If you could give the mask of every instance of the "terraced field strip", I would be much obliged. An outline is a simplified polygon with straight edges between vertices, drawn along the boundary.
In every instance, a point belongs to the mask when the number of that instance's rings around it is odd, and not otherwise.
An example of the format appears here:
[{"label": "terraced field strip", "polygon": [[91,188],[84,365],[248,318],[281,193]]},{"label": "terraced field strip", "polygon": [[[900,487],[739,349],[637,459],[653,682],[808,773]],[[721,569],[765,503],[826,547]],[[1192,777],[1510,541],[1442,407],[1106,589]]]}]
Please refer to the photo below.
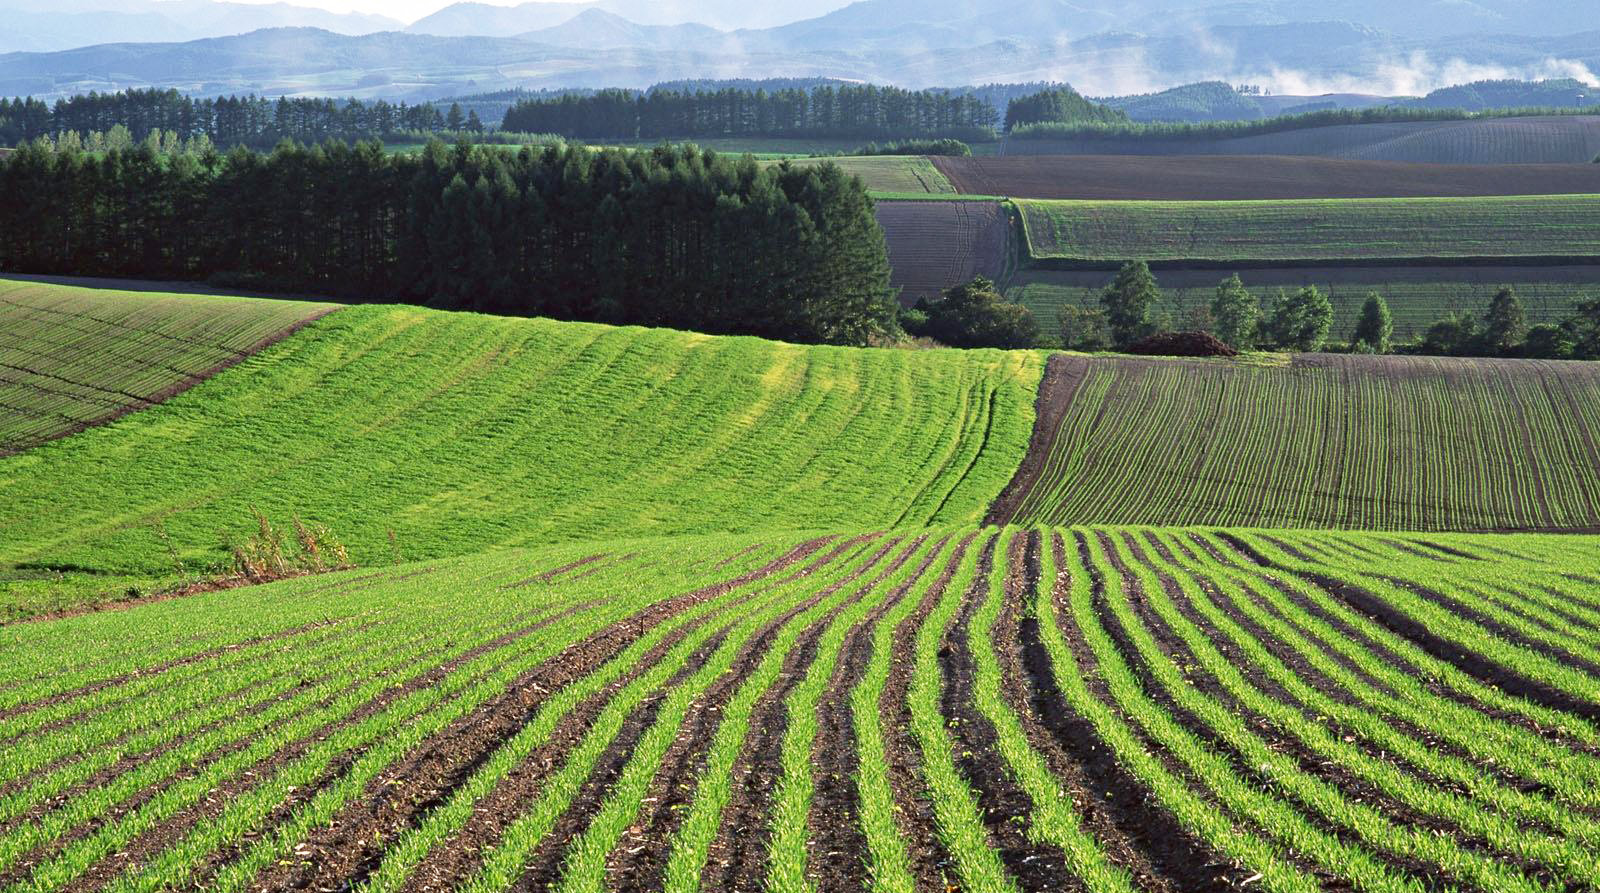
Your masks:
[{"label": "terraced field strip", "polygon": [[787,163],[794,166],[829,164],[837,165],[847,174],[859,177],[873,194],[926,195],[954,195],[958,192],[946,176],[925,156],[846,156],[762,162],[766,164]]},{"label": "terraced field strip", "polygon": [[1223,361],[1140,360],[1057,356],[1050,360],[1029,457],[990,514],[994,522],[1319,527],[1377,530],[1600,530],[1600,371],[1588,364],[1427,358],[1299,356],[1282,366]]},{"label": "terraced field strip", "polygon": [[[902,534],[626,541],[605,553],[574,545],[346,574],[23,626],[0,649],[0,686],[25,746],[0,750],[0,890],[345,889],[369,891],[628,890],[1156,890],[1564,890],[1600,888],[1600,596],[1596,536],[1344,533],[1105,527],[1067,530],[957,529]],[[154,633],[184,623],[191,639]]]},{"label": "terraced field strip", "polygon": [[1012,245],[1010,216],[999,202],[963,201],[925,202],[879,201],[876,216],[885,233],[892,269],[891,284],[900,290],[901,303],[912,304],[921,298],[937,299],[944,290],[971,281],[976,275],[999,281],[1006,273]]},{"label": "terraced field strip", "polygon": [[[1384,296],[1392,314],[1396,341],[1422,335],[1434,322],[1452,315],[1483,316],[1500,287],[1513,286],[1522,302],[1530,325],[1559,323],[1571,317],[1577,304],[1600,292],[1600,271],[1593,267],[1490,267],[1343,268],[1162,270],[1157,276],[1164,293],[1154,312],[1168,329],[1188,329],[1203,312],[1208,313],[1220,279],[1237,271],[1268,312],[1278,289],[1295,290],[1311,284],[1328,294],[1335,312],[1331,338],[1343,342],[1352,335],[1367,295],[1374,291]],[[1026,306],[1047,326],[1065,306],[1099,310],[1101,293],[1114,274],[1104,271],[1033,270],[1025,270],[1007,279],[1007,297]]]},{"label": "terraced field strip", "polygon": [[335,308],[335,304],[85,289],[0,278],[0,456],[15,453],[165,400]]},{"label": "terraced field strip", "polygon": [[1492,195],[1515,196],[1600,193],[1600,171],[1588,163],[1513,165],[1423,164],[1276,155],[1171,156],[1109,155],[1021,155],[1009,157],[937,157],[931,161],[961,193],[1041,199],[1186,201],[1483,196]]},{"label": "terraced field strip", "polygon": [[1421,260],[1497,259],[1506,261],[1575,262],[1600,254],[1600,236],[1590,224],[1600,207],[1600,195],[1513,197],[1358,199],[1214,202],[1132,202],[1019,200],[1030,254],[1037,262],[1112,265],[1136,258],[1158,263],[1224,265],[1403,265]]},{"label": "terraced field strip", "polygon": [[225,562],[217,532],[251,533],[253,507],[285,527],[294,514],[329,527],[360,564],[427,558],[554,540],[745,529],[867,529],[976,521],[1023,456],[1042,357],[1020,353],[833,349],[652,330],[442,313],[415,308],[360,306],[343,309],[152,411],[7,459],[0,480],[0,568],[13,568],[19,613],[32,606],[26,593],[78,582],[90,588],[105,574],[170,575],[172,566],[162,535],[193,568]]}]

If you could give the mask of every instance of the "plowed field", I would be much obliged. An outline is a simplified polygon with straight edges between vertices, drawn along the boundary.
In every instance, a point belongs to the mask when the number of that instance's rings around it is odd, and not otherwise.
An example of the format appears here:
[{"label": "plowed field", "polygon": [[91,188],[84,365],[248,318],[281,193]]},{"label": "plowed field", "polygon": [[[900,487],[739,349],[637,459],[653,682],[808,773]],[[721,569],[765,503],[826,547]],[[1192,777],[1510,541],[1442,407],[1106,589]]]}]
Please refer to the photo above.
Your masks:
[{"label": "plowed field", "polygon": [[981,275],[991,279],[1000,279],[1010,258],[1012,224],[1003,206],[997,202],[944,201],[932,202],[879,201],[876,216],[886,235],[892,269],[891,284],[901,289],[900,300],[908,305],[920,298],[937,298],[943,291]]},{"label": "plowed field", "polygon": [[0,883],[14,891],[306,890],[1195,890],[1454,889],[1536,892],[1599,887],[1600,657],[1595,538],[1104,530],[934,530],[868,535],[605,542],[346,574],[7,629],[0,653]]}]

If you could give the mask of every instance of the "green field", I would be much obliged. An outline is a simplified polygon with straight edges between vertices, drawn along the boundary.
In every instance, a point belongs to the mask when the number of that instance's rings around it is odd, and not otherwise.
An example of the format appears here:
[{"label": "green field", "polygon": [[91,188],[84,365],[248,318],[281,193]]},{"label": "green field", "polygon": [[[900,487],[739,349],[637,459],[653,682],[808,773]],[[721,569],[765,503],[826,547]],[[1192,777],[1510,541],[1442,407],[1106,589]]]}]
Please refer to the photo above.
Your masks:
[{"label": "green field", "polygon": [[253,507],[285,526],[294,515],[327,525],[361,564],[387,562],[395,548],[409,559],[465,554],[493,547],[590,538],[759,529],[856,529],[976,521],[1013,472],[1025,448],[1042,360],[1036,355],[794,347],[752,339],[443,313],[415,308],[360,306],[341,310],[153,410],[5,460],[0,486],[0,573],[15,600],[47,599],[59,572],[94,587],[98,577],[171,574],[163,532],[190,565],[222,561],[221,532],[249,533]]},{"label": "green field", "polygon": [[[1470,280],[1462,269],[1431,270],[1416,268],[1402,271],[1368,270],[1238,270],[1267,313],[1279,289],[1295,290],[1304,285],[1315,285],[1328,295],[1336,313],[1331,338],[1334,342],[1347,341],[1354,330],[1367,295],[1375,290],[1385,298],[1392,312],[1395,339],[1400,342],[1424,334],[1431,324],[1450,315],[1483,316],[1499,287],[1513,286],[1524,307],[1529,324],[1557,324],[1571,316],[1577,304],[1600,294],[1600,267],[1591,272],[1592,282],[1577,281],[1577,277],[1542,273],[1528,268],[1472,270]],[[1025,270],[1008,280],[1007,298],[1028,307],[1046,330],[1053,325],[1064,305],[1099,310],[1102,293],[1113,273]],[[1225,271],[1157,271],[1164,299],[1155,308],[1156,317],[1170,330],[1190,329],[1197,314],[1208,310]]]},{"label": "green field", "polygon": [[0,279],[0,455],[19,451],[126,412],[148,406],[204,377],[210,371],[238,361],[256,346],[333,307],[305,302],[84,289]]},{"label": "green field", "polygon": [[1033,445],[1037,474],[1024,482],[1004,520],[1032,524],[1142,524],[1407,530],[1600,529],[1600,366],[1593,363],[1303,355],[1286,364],[1059,357],[1052,360],[1041,405],[1050,405],[1047,441]]},{"label": "green field", "polygon": [[339,889],[608,890],[619,873],[643,890],[948,889],[1188,890],[1251,886],[1270,891],[1462,889],[1529,892],[1599,886],[1600,646],[1594,637],[1600,557],[1592,538],[1098,529],[1007,531],[956,528],[857,536],[746,536],[572,544],[337,575],[14,628],[1,644],[0,877],[14,890]]},{"label": "green field", "polygon": [[1600,212],[1600,195],[1496,198],[1359,199],[1215,202],[1128,202],[1019,200],[1030,253],[1035,260],[1058,263],[1114,265],[1134,258],[1155,262],[1222,264],[1362,264],[1447,259],[1585,258],[1600,255],[1600,230],[1593,225]]}]

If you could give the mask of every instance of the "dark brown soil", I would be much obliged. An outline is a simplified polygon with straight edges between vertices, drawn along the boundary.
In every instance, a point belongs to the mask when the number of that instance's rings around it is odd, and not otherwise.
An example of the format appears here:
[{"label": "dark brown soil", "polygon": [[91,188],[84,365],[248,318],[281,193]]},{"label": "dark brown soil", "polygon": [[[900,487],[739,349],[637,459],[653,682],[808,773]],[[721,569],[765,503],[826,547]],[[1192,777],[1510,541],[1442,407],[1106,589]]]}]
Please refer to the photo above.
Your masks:
[{"label": "dark brown soil", "polygon": [[[815,657],[828,618],[819,620],[803,633],[785,658],[777,683],[754,704],[744,747],[732,770],[732,795],[717,834],[709,848],[707,863],[702,873],[702,888],[708,890],[753,891],[762,890],[770,830],[768,818],[771,794],[781,774],[780,752],[788,721],[785,699],[802,680]],[[876,567],[900,540],[891,540],[845,579],[836,582],[819,593],[819,599],[829,597],[860,579],[868,571]]]},{"label": "dark brown soil", "polygon": [[[1247,873],[1187,830],[1146,791],[1144,784],[1120,765],[1089,722],[1072,712],[1054,681],[1049,656],[1042,643],[1038,620],[1027,616],[1020,622],[1020,662],[1028,678],[1031,714],[1048,731],[1056,746],[1043,751],[1066,769],[1059,776],[1079,795],[1074,800],[1084,815],[1085,823],[1113,859],[1133,874],[1145,889],[1186,891],[1231,890]],[[1054,583],[1052,602],[1070,651],[1095,697],[1108,704],[1115,703],[1099,677],[1089,645],[1076,633],[1067,604],[1070,575],[1065,544],[1060,534],[1052,534],[1050,544],[1060,576]],[[1168,757],[1162,757],[1172,771],[1184,774]],[[1104,586],[1095,580],[1096,590]]]},{"label": "dark brown soil", "polygon": [[920,769],[921,760],[918,747],[910,732],[911,722],[908,695],[915,654],[915,638],[922,622],[943,595],[976,537],[975,533],[966,536],[958,545],[914,612],[901,623],[894,632],[889,677],[879,705],[880,719],[888,762],[887,773],[895,801],[897,815],[918,890],[953,891],[959,889],[951,882],[948,870],[952,862],[938,837],[935,818]]},{"label": "dark brown soil", "polygon": [[[976,707],[976,665],[969,630],[974,615],[987,593],[1000,537],[989,541],[979,559],[976,578],[964,595],[955,622],[938,650],[942,676],[941,707],[952,737],[957,767],[977,796],[979,808],[992,846],[1022,891],[1077,890],[1083,887],[1073,876],[1062,850],[1031,841],[1026,832],[1034,805],[1030,797],[1012,778],[998,749],[998,737],[993,726]],[[1007,567],[1007,587],[1019,587],[1023,568],[1020,539],[1014,539]]]},{"label": "dark brown soil", "polygon": [[1183,357],[1237,357],[1239,352],[1208,332],[1179,332],[1157,334],[1134,343],[1127,348],[1127,353],[1135,355]]},{"label": "dark brown soil", "polygon": [[1004,196],[1014,198],[1129,200],[1216,200],[1485,196],[1600,193],[1600,170],[1589,164],[1473,165],[1425,164],[1264,155],[1212,156],[1107,155],[1021,155],[997,157],[933,158],[933,163],[962,194]]},{"label": "dark brown soil", "polygon": [[876,217],[885,233],[892,265],[891,286],[900,289],[900,301],[908,307],[920,299],[936,300],[947,289],[981,276],[998,281],[1006,269],[1011,243],[1011,221],[1001,204],[991,201],[879,201],[876,207]]},{"label": "dark brown soil", "polygon": [[1026,455],[1014,476],[989,509],[984,522],[987,526],[1002,526],[1012,523],[1023,501],[1042,475],[1063,419],[1071,405],[1077,391],[1087,376],[1089,367],[1086,360],[1057,354],[1049,357],[1041,381],[1035,408],[1036,419]]}]

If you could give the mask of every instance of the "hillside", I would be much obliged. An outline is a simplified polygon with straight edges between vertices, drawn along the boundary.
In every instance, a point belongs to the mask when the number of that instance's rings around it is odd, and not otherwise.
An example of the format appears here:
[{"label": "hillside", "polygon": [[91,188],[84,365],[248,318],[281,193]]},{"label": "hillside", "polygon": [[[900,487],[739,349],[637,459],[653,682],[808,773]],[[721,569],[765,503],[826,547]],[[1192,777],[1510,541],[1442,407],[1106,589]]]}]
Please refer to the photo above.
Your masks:
[{"label": "hillside", "polygon": [[1460,164],[1575,164],[1591,162],[1600,152],[1600,115],[1326,126],[1232,139],[1213,140],[1100,138],[1083,139],[1008,139],[1002,148],[1003,155],[1303,155],[1375,161]]},{"label": "hillside", "polygon": [[1600,577],[1594,538],[1093,529],[1010,531],[959,529],[860,535],[774,535],[588,543],[349,573],[11,629],[0,645],[6,815],[30,817],[0,829],[0,880],[32,889],[340,889],[530,889],[601,890],[619,874],[636,890],[802,889],[799,877],[854,891],[878,880],[900,890],[1064,888],[1167,893],[1232,890],[1257,877],[1265,890],[1414,887],[1437,878],[1498,892],[1600,882],[1589,848],[1600,798],[1600,670],[1591,582]]},{"label": "hillside", "polygon": [[1288,364],[1052,357],[1038,403],[1038,422],[1025,464],[990,516],[991,521],[1026,524],[1138,524],[1415,530],[1600,529],[1600,367],[1594,364],[1392,357],[1295,356]]},{"label": "hillside", "polygon": [[83,289],[0,279],[0,457],[161,402],[291,333],[300,326],[334,309],[334,305],[289,301]]},{"label": "hillside", "polygon": [[761,529],[862,529],[976,521],[1011,475],[1025,447],[1041,360],[1030,354],[804,348],[750,339],[445,313],[414,308],[364,306],[341,309],[161,406],[5,460],[0,481],[0,566],[35,571],[158,576],[172,571],[163,536],[196,568],[224,560],[218,533],[249,534],[256,508],[281,525],[299,516],[328,526],[361,564],[465,554],[500,546],[592,538]]}]

